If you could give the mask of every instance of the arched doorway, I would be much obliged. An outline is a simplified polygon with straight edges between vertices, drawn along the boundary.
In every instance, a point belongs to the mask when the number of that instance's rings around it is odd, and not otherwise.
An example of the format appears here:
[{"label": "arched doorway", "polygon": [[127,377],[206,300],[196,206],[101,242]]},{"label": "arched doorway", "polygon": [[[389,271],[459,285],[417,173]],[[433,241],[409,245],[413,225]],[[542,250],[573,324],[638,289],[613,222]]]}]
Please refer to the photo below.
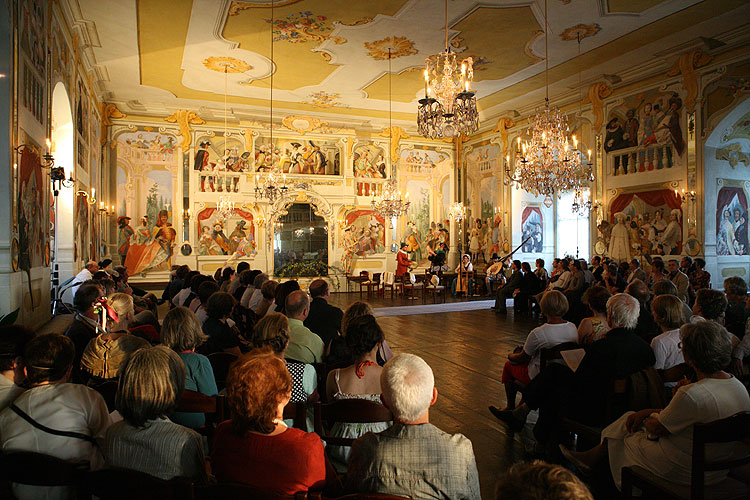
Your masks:
[{"label": "arched doorway", "polygon": [[313,206],[309,203],[293,203],[286,210],[286,214],[278,218],[274,235],[274,276],[302,276],[327,275],[328,253],[328,226],[324,218],[316,214]]},{"label": "arched doorway", "polygon": [[[59,273],[59,282],[62,283],[76,274],[74,258],[74,187],[64,187],[60,190],[56,205],[52,207],[50,219],[54,225],[52,248],[53,252],[51,265],[53,273],[56,266]],[[74,127],[69,95],[63,83],[59,81],[54,88],[52,96],[51,147],[55,160],[55,165],[64,167],[66,179],[75,170],[74,149]],[[72,302],[71,292],[67,292],[63,298],[67,302]]]}]

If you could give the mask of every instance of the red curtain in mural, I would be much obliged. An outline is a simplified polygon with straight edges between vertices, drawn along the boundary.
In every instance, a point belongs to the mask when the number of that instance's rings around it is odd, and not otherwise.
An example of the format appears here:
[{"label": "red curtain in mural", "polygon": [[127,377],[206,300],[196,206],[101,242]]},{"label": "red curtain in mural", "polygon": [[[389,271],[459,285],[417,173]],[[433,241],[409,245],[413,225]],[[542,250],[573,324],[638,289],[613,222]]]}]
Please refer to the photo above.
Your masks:
[{"label": "red curtain in mural", "polygon": [[[249,230],[251,234],[255,237],[255,227],[253,223],[254,218],[251,212],[240,209],[235,209],[234,214],[250,222],[250,226]],[[197,220],[200,222],[209,219],[213,215],[216,210],[216,208],[209,207],[204,209],[198,213]]]},{"label": "red curtain in mural", "polygon": [[665,189],[660,190],[634,193],[628,193],[619,195],[612,203],[611,208],[611,222],[615,223],[614,214],[623,210],[632,200],[634,196],[636,196],[651,206],[667,205],[672,209],[681,209],[681,198],[671,190]]},{"label": "red curtain in mural", "polygon": [[743,189],[738,187],[723,187],[719,192],[717,198],[716,223],[716,227],[719,228],[721,224],[722,214],[723,208],[729,205],[734,197],[736,195],[744,213],[747,214],[748,208],[747,200]]}]

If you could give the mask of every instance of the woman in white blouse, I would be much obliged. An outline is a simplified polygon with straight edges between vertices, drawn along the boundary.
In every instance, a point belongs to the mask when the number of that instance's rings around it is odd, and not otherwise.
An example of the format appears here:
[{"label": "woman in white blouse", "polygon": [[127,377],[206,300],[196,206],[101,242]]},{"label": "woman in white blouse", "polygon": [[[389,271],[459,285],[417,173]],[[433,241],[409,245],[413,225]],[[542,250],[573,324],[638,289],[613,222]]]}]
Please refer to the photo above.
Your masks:
[{"label": "woman in white blouse", "polygon": [[[685,360],[697,373],[697,382],[682,384],[667,407],[663,409],[649,409],[636,412],[628,412],[603,430],[601,444],[591,450],[580,453],[571,451],[561,446],[564,455],[584,472],[591,469],[599,460],[608,459],[613,478],[619,489],[621,482],[621,469],[626,466],[639,466],[665,480],[682,485],[691,485],[693,425],[723,419],[744,411],[750,411],[750,398],[743,384],[723,369],[730,363],[731,344],[720,325],[710,320],[686,325],[681,328],[682,350]],[[712,444],[706,451],[708,461],[729,458],[735,446],[731,443]],[[720,482],[727,476],[728,471],[712,471],[705,474],[707,487]]]}]

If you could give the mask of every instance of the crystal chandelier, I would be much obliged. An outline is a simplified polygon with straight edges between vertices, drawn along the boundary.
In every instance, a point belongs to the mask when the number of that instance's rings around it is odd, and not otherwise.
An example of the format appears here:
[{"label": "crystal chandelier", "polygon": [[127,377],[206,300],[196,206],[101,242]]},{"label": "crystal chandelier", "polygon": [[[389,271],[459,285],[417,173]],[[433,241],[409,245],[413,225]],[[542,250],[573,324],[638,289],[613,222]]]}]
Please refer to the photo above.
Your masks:
[{"label": "crystal chandelier", "polygon": [[460,62],[448,43],[448,0],[445,4],[445,51],[426,58],[424,71],[425,85],[425,97],[419,100],[417,119],[418,131],[422,136],[432,138],[449,138],[463,133],[468,135],[478,130],[479,122],[475,93],[469,90],[473,75],[473,61],[471,56]]},{"label": "crystal chandelier", "polygon": [[381,198],[378,202],[373,198],[371,203],[373,211],[382,216],[384,219],[391,220],[395,217],[399,217],[406,213],[410,205],[407,192],[406,200],[402,200],[400,191],[398,191],[396,181],[391,177],[383,186],[383,190]]},{"label": "crystal chandelier", "polygon": [[[232,63],[228,62],[223,63],[225,79],[224,106],[224,142],[223,146],[224,150],[222,157],[218,162],[217,169],[225,172],[220,181],[217,175],[217,179],[219,186],[219,191],[222,191],[222,185],[226,187],[227,194],[230,190],[228,182],[227,184],[226,167],[226,162],[229,152],[228,146],[227,119],[227,106],[228,84],[228,70]],[[221,196],[217,204],[217,211],[220,218],[225,222],[234,214],[235,208],[235,203],[230,195],[226,194]]]},{"label": "crystal chandelier", "polygon": [[454,202],[449,206],[448,215],[452,219],[457,223],[459,223],[466,218],[466,206],[464,206],[463,202]]},{"label": "crystal chandelier", "polygon": [[556,107],[550,106],[548,76],[548,45],[547,4],[545,0],[545,65],[546,95],[543,109],[538,109],[534,118],[529,120],[530,126],[527,132],[527,139],[522,143],[520,136],[517,142],[515,171],[511,171],[510,156],[506,157],[506,184],[514,183],[516,187],[539,196],[545,195],[544,205],[548,207],[552,206],[552,194],[573,190],[580,193],[593,179],[593,172],[590,160],[591,154],[589,149],[587,160],[578,148],[578,141],[575,136],[571,137],[572,141],[568,139],[569,126],[566,116]]},{"label": "crystal chandelier", "polygon": [[235,205],[234,201],[229,198],[229,196],[224,196],[219,199],[217,206],[217,214],[224,222],[228,219],[234,214],[235,210]]},{"label": "crystal chandelier", "polygon": [[593,205],[590,199],[588,190],[585,192],[581,190],[576,190],[571,208],[572,208],[573,213],[577,214],[581,216],[586,216],[591,210]]}]

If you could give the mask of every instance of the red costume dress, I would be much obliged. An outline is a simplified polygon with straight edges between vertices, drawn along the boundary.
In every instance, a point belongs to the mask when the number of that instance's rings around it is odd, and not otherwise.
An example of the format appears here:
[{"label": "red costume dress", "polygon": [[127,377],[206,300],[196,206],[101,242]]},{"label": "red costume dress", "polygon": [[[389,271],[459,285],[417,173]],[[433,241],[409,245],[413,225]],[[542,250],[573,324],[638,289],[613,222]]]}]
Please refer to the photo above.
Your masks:
[{"label": "red costume dress", "polygon": [[397,266],[395,276],[399,277],[403,275],[408,271],[408,267],[411,263],[406,252],[400,249],[397,255]]}]

